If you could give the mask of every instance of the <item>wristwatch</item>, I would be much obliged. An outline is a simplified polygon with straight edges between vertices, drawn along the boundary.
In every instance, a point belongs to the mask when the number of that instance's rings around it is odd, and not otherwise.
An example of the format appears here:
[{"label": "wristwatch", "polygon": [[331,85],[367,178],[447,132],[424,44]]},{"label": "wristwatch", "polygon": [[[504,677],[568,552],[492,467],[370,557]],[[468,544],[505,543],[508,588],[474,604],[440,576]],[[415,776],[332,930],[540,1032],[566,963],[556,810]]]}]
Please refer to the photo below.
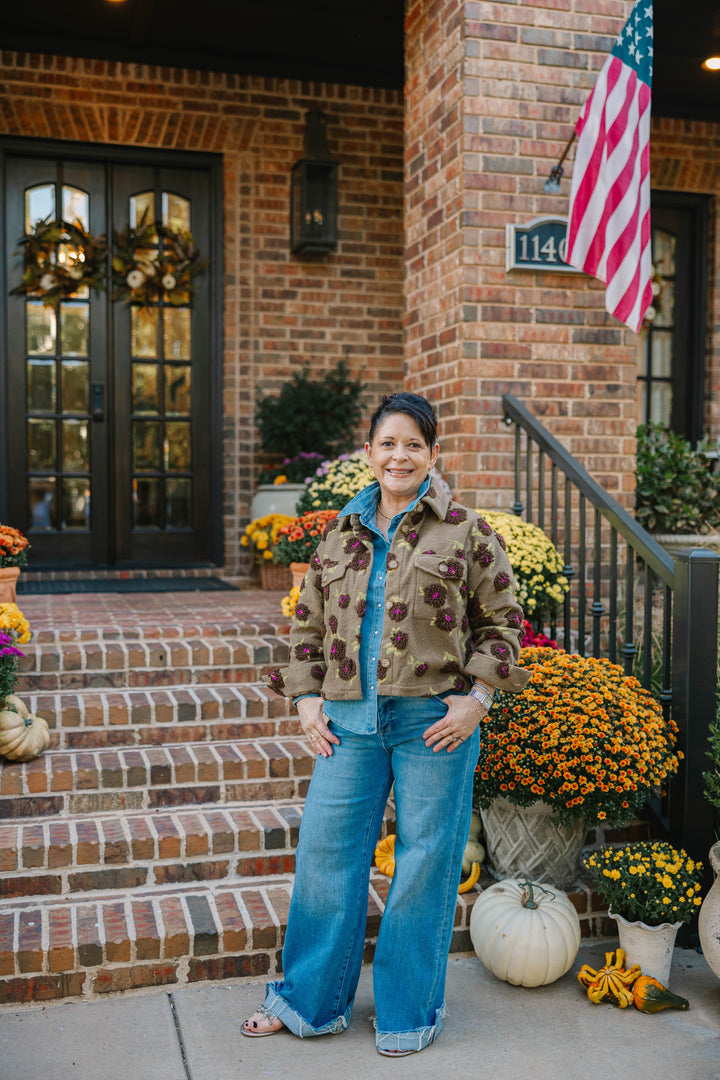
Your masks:
[{"label": "wristwatch", "polygon": [[492,693],[488,690],[476,684],[475,684],[469,692],[468,696],[472,697],[479,701],[487,711],[491,708],[494,697],[494,690]]}]

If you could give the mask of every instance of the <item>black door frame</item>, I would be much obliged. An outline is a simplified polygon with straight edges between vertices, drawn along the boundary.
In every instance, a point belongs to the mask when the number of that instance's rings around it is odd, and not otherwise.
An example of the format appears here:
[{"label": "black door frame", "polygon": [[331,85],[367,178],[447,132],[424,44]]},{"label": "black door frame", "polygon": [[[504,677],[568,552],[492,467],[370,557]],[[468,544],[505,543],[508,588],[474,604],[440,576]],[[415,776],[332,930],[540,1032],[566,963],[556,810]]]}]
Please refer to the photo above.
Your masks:
[{"label": "black door frame", "polygon": [[[0,138],[0,183],[4,193],[6,186],[6,160],[9,155],[63,158],[67,160],[140,166],[189,168],[207,170],[211,195],[210,217],[209,286],[210,410],[208,439],[210,460],[211,558],[214,565],[223,566],[224,556],[223,510],[222,395],[224,346],[223,291],[223,155],[201,152],[139,148],[109,144],[88,144],[71,141],[9,136]],[[3,298],[0,309],[0,419],[7,415],[8,393],[6,305]],[[6,425],[0,433],[0,521],[7,521],[9,469]],[[8,285],[4,259],[0,259],[0,295],[7,296]],[[7,241],[7,224],[2,213],[0,243],[3,252]]]}]

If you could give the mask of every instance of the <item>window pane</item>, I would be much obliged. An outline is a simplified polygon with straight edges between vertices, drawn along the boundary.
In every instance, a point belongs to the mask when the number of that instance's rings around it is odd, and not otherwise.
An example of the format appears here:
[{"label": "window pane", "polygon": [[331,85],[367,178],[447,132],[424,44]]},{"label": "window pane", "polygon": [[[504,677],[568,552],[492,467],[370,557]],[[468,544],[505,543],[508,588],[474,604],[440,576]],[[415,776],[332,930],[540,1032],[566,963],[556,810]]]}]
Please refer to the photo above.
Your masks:
[{"label": "window pane", "polygon": [[89,365],[87,361],[63,361],[61,365],[61,381],[62,413],[89,412]]},{"label": "window pane", "polygon": [[33,529],[38,530],[54,529],[56,517],[56,483],[55,478],[29,478],[28,493]]},{"label": "window pane", "polygon": [[651,351],[652,373],[653,378],[672,377],[673,342],[673,332],[652,329]]},{"label": "window pane", "polygon": [[165,414],[170,415],[189,415],[191,411],[191,368],[187,365],[165,365]]},{"label": "window pane", "polygon": [[164,458],[165,462],[165,468],[170,471],[183,471],[191,469],[191,445],[190,424],[186,422],[174,422],[166,422],[165,429]]},{"label": "window pane", "polygon": [[55,217],[55,184],[46,184],[27,189],[25,193],[25,233],[29,234],[38,221]]},{"label": "window pane", "polygon": [[190,341],[190,319],[191,313],[189,308],[164,307],[163,312],[164,336],[164,355],[166,359],[186,360],[191,358]]},{"label": "window pane", "polygon": [[157,308],[146,309],[134,304],[131,308],[131,357],[136,358],[158,358],[158,317],[159,313]]},{"label": "window pane", "polygon": [[133,481],[134,504],[134,523],[136,527],[160,529],[160,510],[161,480],[153,478],[140,478]]},{"label": "window pane", "polygon": [[190,201],[170,192],[162,192],[162,223],[166,226],[177,231],[190,231]]},{"label": "window pane", "polygon": [[62,186],[62,216],[64,220],[72,224],[79,222],[84,231],[89,232],[89,195],[80,189],[69,186]]},{"label": "window pane", "polygon": [[155,364],[146,364],[134,363],[133,368],[133,380],[132,405],[134,413],[159,414],[159,366]]},{"label": "window pane", "polygon": [[61,355],[66,356],[87,356],[89,352],[89,327],[90,307],[89,303],[60,303],[60,335]]},{"label": "window pane", "polygon": [[27,364],[28,395],[27,406],[29,412],[54,412],[56,408],[56,369],[54,360],[29,360]]},{"label": "window pane", "polygon": [[661,383],[657,382],[652,384],[650,394],[650,408],[651,414],[648,419],[655,423],[661,423],[669,426],[671,417],[672,407],[672,385],[669,383]]},{"label": "window pane", "polygon": [[56,337],[56,317],[55,310],[50,307],[45,307],[40,301],[26,301],[26,352],[30,355],[51,355],[55,353]]},{"label": "window pane", "polygon": [[675,284],[673,280],[667,280],[663,282],[663,287],[660,295],[653,298],[653,303],[657,313],[652,322],[652,326],[672,326],[674,322],[675,290]]},{"label": "window pane", "polygon": [[90,487],[88,479],[63,479],[62,484],[62,509],[61,528],[67,530],[90,530]]},{"label": "window pane", "polygon": [[56,467],[56,453],[55,438],[56,428],[54,420],[30,419],[28,423],[28,469],[32,471],[54,471]]},{"label": "window pane", "polygon": [[159,423],[147,421],[134,421],[133,426],[133,466],[135,470],[160,470],[162,462],[160,448]]},{"label": "window pane", "polygon": [[154,192],[150,191],[146,191],[133,196],[129,199],[129,220],[131,228],[136,229],[143,223],[146,225],[154,221],[155,217],[154,206]]},{"label": "window pane", "polygon": [[191,526],[191,508],[192,482],[190,478],[173,478],[166,481],[166,503],[167,527],[186,528]]},{"label": "window pane", "polygon": [[676,240],[674,235],[661,229],[654,229],[652,241],[653,257],[653,263],[657,272],[664,276],[671,276],[675,274],[675,260]]},{"label": "window pane", "polygon": [[69,472],[89,472],[89,455],[88,422],[84,420],[67,420],[62,422],[62,469]]}]

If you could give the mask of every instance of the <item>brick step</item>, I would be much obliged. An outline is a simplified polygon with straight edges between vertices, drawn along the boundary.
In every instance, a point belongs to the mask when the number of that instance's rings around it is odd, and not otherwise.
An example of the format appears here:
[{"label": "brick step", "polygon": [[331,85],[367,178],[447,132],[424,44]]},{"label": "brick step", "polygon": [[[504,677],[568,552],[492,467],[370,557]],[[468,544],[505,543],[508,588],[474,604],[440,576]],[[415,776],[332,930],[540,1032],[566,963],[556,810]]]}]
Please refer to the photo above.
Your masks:
[{"label": "brick step", "polygon": [[175,743],[222,741],[300,734],[300,727],[297,715],[288,700],[275,695],[262,683],[236,684],[202,685],[124,690],[59,691],[52,693],[24,692],[21,697],[29,710],[45,718],[51,727],[51,749],[89,749],[113,746],[154,746]]},{"label": "brick step", "polygon": [[[0,911],[0,1003],[51,1000],[151,986],[189,984],[210,980],[279,974],[293,878],[288,875],[250,881],[176,885],[106,895],[59,897],[4,902]],[[365,960],[371,960],[390,882],[373,868],[368,900]],[[471,948],[468,928],[470,913],[478,892],[474,889],[458,896],[452,951],[466,951]]]},{"label": "brick step", "polygon": [[110,811],[170,808],[184,805],[304,798],[315,759],[305,739],[287,737],[234,742],[191,743],[159,747],[113,748],[98,750],[48,751],[30,763],[4,763],[0,772],[0,818],[42,817]]},{"label": "brick step", "polygon": [[[293,873],[303,802],[296,800],[263,804],[243,803],[184,811],[78,816],[55,821],[25,821],[0,826],[0,899],[65,895],[81,892],[123,890],[168,884],[226,880],[235,885],[237,879]],[[393,803],[386,808],[383,835],[396,829]]]},{"label": "brick step", "polygon": [[76,640],[51,643],[34,642],[23,647],[24,657],[20,660],[17,692],[72,690],[91,688],[135,688],[187,684],[256,683],[273,664],[286,662],[288,654],[287,638],[269,634],[265,636],[179,640],[164,638],[133,641],[124,640],[80,642]]}]

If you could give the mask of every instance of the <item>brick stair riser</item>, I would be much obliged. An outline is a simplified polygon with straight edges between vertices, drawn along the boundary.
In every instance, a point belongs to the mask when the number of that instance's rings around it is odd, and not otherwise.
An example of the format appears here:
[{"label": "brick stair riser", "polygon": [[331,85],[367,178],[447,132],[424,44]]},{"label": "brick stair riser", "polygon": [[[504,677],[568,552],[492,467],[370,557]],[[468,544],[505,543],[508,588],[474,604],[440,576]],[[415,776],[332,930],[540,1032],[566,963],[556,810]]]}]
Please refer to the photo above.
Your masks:
[{"label": "brick stair riser", "polygon": [[146,690],[94,691],[23,694],[23,700],[29,711],[46,719],[51,729],[51,749],[86,749],[127,746],[160,746],[165,744],[265,738],[301,734],[298,717],[288,701],[273,694],[262,684],[185,687],[153,688]]},{"label": "brick stair riser", "polygon": [[121,690],[129,687],[139,689],[157,687],[189,686],[214,684],[249,684],[257,682],[273,668],[271,664],[227,667],[223,669],[212,667],[196,667],[181,669],[135,669],[130,672],[119,670],[71,671],[51,673],[28,673],[19,675],[16,684],[16,693],[21,696],[28,693],[94,689]]},{"label": "brick stair riser", "polygon": [[[252,976],[274,976],[281,973],[281,955],[293,881],[280,879],[270,883],[187,887],[169,893],[159,889],[107,897],[45,899],[41,905],[30,901],[4,903],[0,916],[0,1003],[52,1000],[154,986],[191,984],[204,981]],[[364,960],[371,961],[390,880],[373,870],[369,899]],[[458,895],[452,951],[470,950],[469,919],[477,892]]]},{"label": "brick stair riser", "polygon": [[115,809],[134,810],[177,807],[189,804],[237,802],[305,797],[314,760],[305,742],[293,738],[280,741],[255,741],[243,743],[215,743],[129,749],[46,753],[31,762],[23,764],[6,763],[0,771],[0,819],[111,811]]},{"label": "brick stair riser", "polygon": [[[65,895],[79,892],[121,890],[167,884],[227,880],[234,884],[239,879],[293,873],[302,807],[302,803],[153,814],[141,814],[0,825],[0,901],[14,898]],[[394,811],[387,809],[381,835],[395,831]]]}]

